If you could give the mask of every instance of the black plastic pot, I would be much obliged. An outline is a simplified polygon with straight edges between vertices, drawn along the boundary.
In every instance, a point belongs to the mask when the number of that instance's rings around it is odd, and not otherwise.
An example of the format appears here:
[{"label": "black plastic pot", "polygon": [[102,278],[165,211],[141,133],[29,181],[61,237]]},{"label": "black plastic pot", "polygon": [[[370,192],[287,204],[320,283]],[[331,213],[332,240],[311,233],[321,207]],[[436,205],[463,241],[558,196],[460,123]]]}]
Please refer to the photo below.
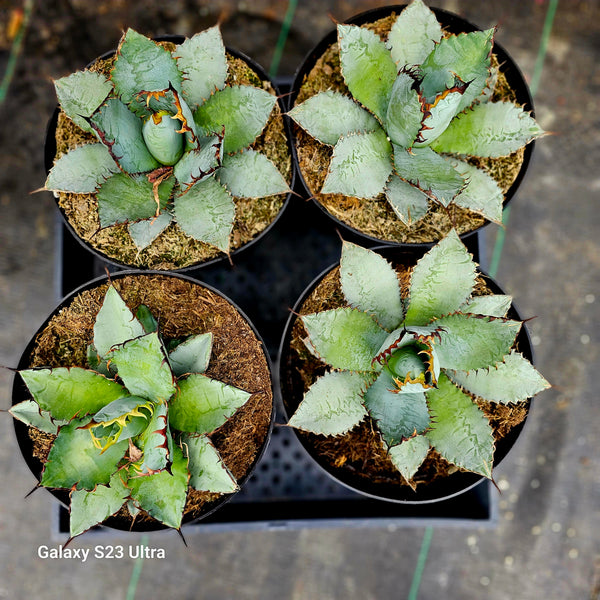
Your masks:
[{"label": "black plastic pot", "polygon": [[[129,276],[147,277],[156,275],[177,278],[200,286],[212,294],[222,297],[233,306],[253,331],[262,349],[269,372],[273,373],[272,363],[260,334],[239,306],[215,288],[185,275],[159,271],[148,271],[130,270],[112,274],[109,278],[113,281]],[[100,286],[108,281],[108,277],[104,276],[92,280],[78,288],[66,296],[51,313],[28,343],[18,363],[17,370],[28,369],[38,335],[44,330],[52,318],[71,303],[76,296],[82,292]],[[13,418],[15,431],[20,450],[29,468],[39,482],[43,471],[43,463],[33,455],[34,444],[28,433],[28,426]],[[115,529],[137,531],[150,531],[167,528],[157,520],[145,521],[134,521],[133,526],[130,519],[112,516],[101,524]],[[243,478],[237,481],[241,489],[252,475],[267,447],[272,433],[275,413],[275,406],[273,401],[268,431],[252,464]],[[206,518],[230,500],[236,493],[223,495],[208,504],[200,516],[184,515],[183,524],[194,523]],[[12,406],[32,397],[19,374],[15,374],[12,391]],[[67,509],[70,505],[69,490],[47,488]],[[274,387],[271,381],[271,392],[274,399]]]},{"label": "black plastic pot", "polygon": [[[419,504],[436,502],[450,499],[471,489],[485,481],[484,477],[475,473],[459,471],[445,477],[440,477],[430,483],[420,483],[415,492],[408,485],[372,482],[348,469],[331,467],[317,452],[307,436],[294,430],[299,441],[312,458],[332,479],[356,492],[371,498],[404,504]],[[302,305],[326,275],[339,266],[338,262],[326,270],[307,287],[293,307],[282,338],[279,355],[279,377],[284,409],[289,419],[304,397],[303,382],[295,366],[297,359],[289,347],[292,336],[292,330]],[[424,252],[387,245],[372,248],[397,267],[399,265],[413,266]],[[515,443],[525,424],[525,419],[496,444],[494,456],[494,466],[498,465]],[[524,325],[520,330],[516,342],[519,351],[532,362],[533,356],[530,338]],[[493,294],[504,294],[501,288],[485,273],[480,272]],[[513,304],[507,316],[515,320],[522,320]],[[531,398],[528,402],[528,412],[531,404]]]},{"label": "black plastic pot", "polygon": [[[328,211],[314,196],[307,184],[299,167],[297,151],[297,139],[294,133],[296,125],[291,126],[293,156],[297,172],[297,181],[307,198],[312,198],[314,203],[338,226],[353,234],[365,244],[380,244],[406,246],[416,249],[420,248],[429,249],[436,241],[423,243],[409,242],[396,242],[380,239],[364,233],[342,221]],[[534,116],[533,100],[523,75],[516,63],[499,43],[494,42],[493,52],[497,57],[509,85],[516,95],[516,102],[521,105]],[[331,45],[337,42],[337,31],[333,30],[322,39],[306,56],[295,74],[289,98],[289,110],[293,107],[304,79],[310,72],[317,61]],[[478,31],[480,28],[460,16],[440,8],[431,8],[446,32],[455,33]],[[407,5],[390,5],[365,11],[345,21],[346,24],[361,25],[373,22],[388,16],[393,12],[400,13]],[[526,174],[533,150],[535,142],[531,141],[525,148],[522,166],[515,180],[505,195],[504,208],[516,193]],[[461,238],[466,243],[468,238],[474,237],[489,222],[471,231],[461,234]]]},{"label": "black plastic pot", "polygon": [[[275,82],[271,80],[264,68],[240,51],[227,47],[226,52],[247,63],[252,70],[259,76],[261,80],[270,82],[278,98],[278,104],[281,111],[289,149],[291,156],[293,151],[291,140],[290,126],[286,114],[286,107]],[[56,154],[56,142],[55,135],[60,109],[58,105],[53,112],[48,122],[44,145],[44,165],[47,174],[52,168]],[[107,255],[79,236],[69,221],[64,211],[59,205],[57,200],[56,204],[65,225],[68,230],[82,246],[102,260],[119,268],[132,269],[132,265],[125,263]],[[260,240],[271,230],[278,221],[288,205],[291,196],[290,192],[286,197],[283,205],[276,218],[259,234],[247,243],[231,252],[231,257],[235,256]],[[226,254],[221,253],[220,256],[169,271],[183,273],[195,269],[229,260]],[[186,38],[180,35],[163,35],[153,39],[158,42],[171,42],[175,44],[182,44]],[[113,57],[116,51],[112,49],[95,60],[103,60]],[[292,180],[290,184],[290,189],[294,189],[296,169],[292,169]],[[142,266],[134,268],[142,270],[147,270]],[[92,61],[85,68],[89,67],[96,61]]]}]

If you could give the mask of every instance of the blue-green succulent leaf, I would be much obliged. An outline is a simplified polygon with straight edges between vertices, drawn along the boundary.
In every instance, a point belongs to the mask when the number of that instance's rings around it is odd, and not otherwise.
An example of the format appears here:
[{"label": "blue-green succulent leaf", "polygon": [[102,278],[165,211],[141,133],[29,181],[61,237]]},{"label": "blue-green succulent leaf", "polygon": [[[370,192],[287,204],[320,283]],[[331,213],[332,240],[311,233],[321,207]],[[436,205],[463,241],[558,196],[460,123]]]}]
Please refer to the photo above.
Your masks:
[{"label": "blue-green succulent leaf", "polygon": [[541,391],[551,386],[544,378],[522,354],[513,351],[504,357],[502,361],[486,368],[477,369],[469,372],[451,370],[447,372],[449,378],[456,384],[468,392],[487,400],[504,404],[514,403],[527,400]]},{"label": "blue-green succulent leaf", "polygon": [[141,336],[145,333],[141,324],[136,318],[114,286],[110,284],[104,296],[102,305],[96,317],[94,325],[94,346],[100,358],[105,358],[113,346],[121,344],[128,340]]},{"label": "blue-green succulent leaf", "polygon": [[320,142],[332,146],[336,144],[342,136],[346,136],[351,133],[369,132],[379,129],[379,125],[376,119],[366,110],[351,98],[338,92],[329,90],[315,95],[302,103],[295,106],[288,114],[297,124]]},{"label": "blue-green succulent leaf", "polygon": [[196,183],[183,193],[176,195],[174,202],[174,212],[178,225],[185,233],[193,238],[212,245],[226,253],[229,249],[229,242],[235,216],[235,205],[229,192],[213,177],[207,177]]},{"label": "blue-green succulent leaf", "polygon": [[131,497],[137,507],[145,511],[153,517],[168,526],[179,529],[181,525],[183,512],[187,495],[187,490],[189,478],[188,461],[179,447],[175,445],[173,449],[173,458],[170,474],[166,469],[152,475],[137,475],[133,466],[130,470],[130,477],[127,483],[131,490]]},{"label": "blue-green succulent leaf", "polygon": [[357,26],[339,24],[337,28],[340,53],[341,69],[345,82],[354,98],[378,117],[383,122],[386,116],[391,90],[397,74],[397,67],[385,45],[378,35],[368,29]]},{"label": "blue-green succulent leaf", "polygon": [[25,400],[11,407],[8,412],[16,419],[30,426],[47,433],[56,434],[59,424],[64,424],[65,421],[54,421],[48,411],[41,411],[39,404],[32,400]]},{"label": "blue-green succulent leaf", "polygon": [[390,264],[381,256],[377,253],[348,242],[344,242],[342,252],[340,267],[340,278],[343,292],[346,299],[350,305],[373,316],[382,327],[389,330],[394,329],[403,319],[403,310],[400,293],[400,286],[396,272]]},{"label": "blue-green succulent leaf", "polygon": [[93,422],[107,426],[126,417],[131,418],[138,415],[140,408],[147,408],[151,407],[151,403],[146,399],[136,396],[127,396],[111,402],[98,411],[93,417]]},{"label": "blue-green succulent leaf", "polygon": [[147,118],[143,124],[141,131],[146,148],[152,157],[162,165],[171,166],[175,165],[182,156],[186,142],[185,133],[181,126],[181,122],[166,111],[161,111]]},{"label": "blue-green succulent leaf", "polygon": [[251,145],[262,132],[277,101],[275,96],[264,90],[250,86],[231,86],[215,92],[209,99],[196,110],[194,117],[197,126],[205,135],[220,134],[224,130],[224,152],[229,153],[237,152]]},{"label": "blue-green succulent leaf", "polygon": [[376,381],[369,387],[364,396],[364,403],[372,419],[376,422],[385,442],[389,447],[400,443],[404,439],[419,434],[426,430],[429,425],[429,415],[424,392],[399,393],[393,378],[385,369],[379,375]]},{"label": "blue-green succulent leaf", "polygon": [[385,125],[387,133],[393,143],[403,148],[410,148],[415,141],[422,127],[422,123],[425,116],[419,93],[417,89],[415,76],[410,71],[401,71],[395,80],[391,91],[390,98],[385,117]]},{"label": "blue-green succulent leaf", "polygon": [[143,175],[134,175],[130,176],[124,173],[117,173],[105,181],[100,187],[97,193],[98,208],[101,228],[108,227],[120,223],[126,223],[151,218],[158,215],[166,207],[175,183],[174,178],[170,177],[160,183],[157,188]]},{"label": "blue-green succulent leaf", "polygon": [[188,457],[188,467],[190,474],[189,485],[196,490],[224,494],[236,492],[239,488],[234,477],[225,464],[209,437],[205,435],[197,435],[183,434],[182,441],[184,452]]},{"label": "blue-green succulent leaf", "polygon": [[423,191],[394,174],[393,173],[386,185],[385,193],[386,197],[394,212],[403,223],[409,225],[418,221],[425,216],[429,207],[429,198]]},{"label": "blue-green succulent leaf", "polygon": [[199,139],[199,148],[185,153],[184,155],[174,167],[174,174],[181,188],[186,188],[201,180],[206,177],[211,175],[220,167],[223,156],[222,148],[223,142],[222,137],[216,136]]},{"label": "blue-green succulent leaf", "polygon": [[172,222],[172,215],[167,210],[163,210],[158,216],[154,216],[148,219],[143,219],[128,224],[128,231],[133,241],[138,249],[142,250],[151,244]]},{"label": "blue-green succulent leaf", "polygon": [[489,102],[475,105],[470,109],[458,115],[449,125],[442,135],[432,144],[432,148],[439,152],[460,154],[494,158],[506,156],[524,146],[532,140],[543,135],[544,131],[528,113],[520,107],[508,102]]},{"label": "blue-green succulent leaf", "polygon": [[386,47],[390,49],[392,58],[399,67],[406,65],[420,65],[432,51],[435,45],[442,38],[442,29],[433,12],[420,0],[413,0],[400,14],[394,23],[389,34]]},{"label": "blue-green succulent leaf", "polygon": [[169,446],[169,441],[171,438],[168,419],[168,405],[165,403],[160,403],[155,406],[147,427],[135,440],[136,445],[143,453],[142,459],[133,465],[136,472],[147,475],[160,471],[168,467],[172,459]]},{"label": "blue-green succulent leaf", "polygon": [[281,194],[290,193],[290,187],[272,161],[262,154],[252,149],[247,149],[238,153],[224,157],[222,167],[218,172],[217,176],[221,184],[225,186],[232,195],[237,197],[258,198]]},{"label": "blue-green succulent leaf", "polygon": [[502,318],[456,313],[437,319],[434,323],[439,329],[439,336],[433,339],[432,343],[442,369],[462,370],[468,371],[492,366],[502,361],[503,357],[508,354],[514,343],[521,326],[521,322]]},{"label": "blue-green succulent leaf", "polygon": [[458,205],[478,213],[482,215],[491,221],[500,224],[502,223],[502,214],[504,195],[502,190],[494,179],[486,172],[466,162],[451,158],[447,158],[448,162],[457,170],[467,183],[466,187],[455,197],[454,203]]},{"label": "blue-green succulent leaf", "polygon": [[128,395],[127,391],[118,383],[96,372],[78,367],[60,367],[52,369],[27,369],[19,372],[41,410],[49,412],[54,419],[67,420],[95,413],[108,403]]},{"label": "blue-green succulent leaf", "polygon": [[367,414],[362,402],[364,392],[369,382],[368,378],[361,374],[349,372],[329,372],[315,381],[307,392],[297,409],[290,419],[288,425],[305,431],[328,436],[344,435],[362,421]]},{"label": "blue-green succulent leaf", "polygon": [[181,43],[172,54],[176,58],[179,69],[184,75],[182,86],[184,96],[191,106],[198,106],[208,99],[214,91],[224,89],[226,80],[228,68],[225,49],[219,27],[215,26],[195,35]]},{"label": "blue-green succulent leaf", "polygon": [[429,391],[427,397],[431,418],[431,427],[425,434],[432,446],[447,460],[457,466],[482,475],[491,479],[494,445],[494,440],[491,427],[487,418],[471,398],[460,390],[443,374],[438,382],[438,388]]},{"label": "blue-green succulent leaf", "polygon": [[448,205],[466,185],[465,179],[441,156],[428,147],[417,148],[415,147],[408,151],[394,144],[394,164],[397,174],[423,191],[433,200],[437,201],[444,206]]},{"label": "blue-green succulent leaf", "polygon": [[169,360],[173,373],[178,377],[191,373],[204,373],[208,367],[212,350],[213,334],[209,332],[191,336],[176,347],[169,355]]},{"label": "blue-green succulent leaf", "polygon": [[119,376],[130,393],[147,399],[159,404],[167,401],[176,391],[175,379],[168,362],[165,350],[158,332],[153,332],[128,341],[111,351],[111,361],[116,364]]},{"label": "blue-green succulent leaf", "polygon": [[362,134],[353,134],[340,138],[334,149],[327,177],[321,190],[322,194],[335,193],[367,199],[375,197],[384,191],[385,185],[392,171],[391,145],[382,129],[376,131]]},{"label": "blue-green succulent leaf", "polygon": [[176,60],[171,56],[170,52],[153,41],[129,28],[120,42],[115,62],[111,72],[111,78],[114,85],[115,91],[124,103],[145,108],[146,99],[139,97],[140,92],[163,92],[172,86],[179,94],[181,91],[182,75],[177,66]]},{"label": "blue-green succulent leaf", "polygon": [[222,425],[242,406],[248,401],[252,394],[228,384],[210,378],[202,374],[192,374],[178,382],[179,389],[177,394],[170,404],[169,418],[171,426],[179,431],[193,433],[210,433]]},{"label": "blue-green succulent leaf", "polygon": [[63,111],[74,123],[86,132],[94,133],[87,120],[98,108],[104,101],[112,90],[112,84],[104,75],[87,70],[73,73],[54,82],[57,97]]},{"label": "blue-green succulent leaf", "polygon": [[109,517],[115,514],[123,505],[129,496],[129,490],[123,481],[124,475],[118,470],[110,479],[109,485],[98,485],[94,491],[78,490],[72,491],[70,497],[70,536],[74,537],[80,535],[94,526],[103,522]]},{"label": "blue-green succulent leaf", "polygon": [[364,312],[351,308],[340,308],[302,316],[300,317],[309,335],[308,343],[322,360],[334,368],[347,370],[368,372],[373,370],[372,361],[384,341],[388,335],[386,331],[379,326],[371,316]]},{"label": "blue-green succulent leaf", "polygon": [[132,174],[151,171],[160,165],[148,150],[142,132],[142,120],[133,114],[122,101],[116,98],[110,98],[96,111],[90,120],[90,124],[97,133],[100,139],[107,147],[113,158],[125,172]]},{"label": "blue-green succulent leaf", "polygon": [[508,311],[512,303],[512,296],[508,295],[491,295],[477,296],[472,298],[460,306],[459,311],[465,313],[469,313],[497,317],[506,317]]},{"label": "blue-green succulent leaf", "polygon": [[469,82],[469,86],[463,95],[458,107],[459,112],[472,105],[474,100],[481,95],[486,86],[490,71],[492,45],[495,28],[484,31],[478,31],[451,36],[441,39],[429,56],[423,62],[420,68],[423,78],[421,88],[424,95],[430,101],[441,92],[454,86],[455,76],[464,82]]},{"label": "blue-green succulent leaf", "polygon": [[430,445],[428,439],[423,435],[417,435],[389,449],[389,457],[394,465],[402,475],[409,483],[425,459],[429,451]]},{"label": "blue-green succulent leaf", "polygon": [[88,490],[93,490],[96,486],[109,483],[111,476],[117,471],[118,465],[124,456],[128,446],[128,441],[122,441],[110,446],[104,451],[96,445],[93,438],[85,427],[91,419],[85,419],[76,419],[61,427],[52,446],[43,470],[41,481],[42,486],[52,488],[72,488]]},{"label": "blue-green succulent leaf", "polygon": [[427,325],[433,318],[456,311],[472,294],[476,278],[476,266],[466,248],[454,230],[453,230],[418,261],[413,271],[411,279],[409,303],[406,314],[405,325]]},{"label": "blue-green succulent leaf", "polygon": [[49,172],[45,185],[45,189],[51,191],[59,191],[86,194],[94,193],[103,182],[119,171],[119,168],[106,147],[100,143],[94,143],[75,148],[59,158]]}]

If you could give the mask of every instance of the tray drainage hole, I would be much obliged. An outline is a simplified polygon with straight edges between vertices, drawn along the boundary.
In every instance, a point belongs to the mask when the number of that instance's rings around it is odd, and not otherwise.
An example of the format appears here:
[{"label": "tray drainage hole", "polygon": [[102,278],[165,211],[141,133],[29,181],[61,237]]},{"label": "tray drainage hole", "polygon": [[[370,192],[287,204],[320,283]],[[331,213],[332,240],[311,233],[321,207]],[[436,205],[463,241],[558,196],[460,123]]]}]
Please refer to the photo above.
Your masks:
[{"label": "tray drainage hole", "polygon": [[280,458],[280,452],[278,450],[274,450],[272,454],[272,458],[275,460],[279,460]]},{"label": "tray drainage hole", "polygon": [[260,466],[260,471],[264,473],[268,472],[269,470],[269,464],[265,462],[263,462]]},{"label": "tray drainage hole", "polygon": [[281,483],[281,479],[279,475],[274,475],[272,478],[272,484],[276,486],[280,484]]},{"label": "tray drainage hole", "polygon": [[288,472],[292,470],[292,466],[290,463],[286,462],[284,462],[282,466],[284,472]]}]

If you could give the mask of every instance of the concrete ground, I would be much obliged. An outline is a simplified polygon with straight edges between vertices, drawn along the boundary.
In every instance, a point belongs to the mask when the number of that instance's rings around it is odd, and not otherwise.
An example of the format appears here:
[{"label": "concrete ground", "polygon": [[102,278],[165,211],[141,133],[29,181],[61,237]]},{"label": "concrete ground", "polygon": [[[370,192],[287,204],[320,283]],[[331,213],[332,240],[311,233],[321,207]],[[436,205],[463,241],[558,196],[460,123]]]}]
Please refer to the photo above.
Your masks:
[{"label": "concrete ground", "polygon": [[[417,598],[516,600],[588,600],[600,598],[599,499],[599,418],[593,383],[600,351],[600,220],[598,216],[600,115],[600,3],[596,0],[560,0],[535,103],[539,124],[555,134],[538,141],[528,175],[513,203],[497,279],[514,297],[523,317],[538,317],[528,323],[536,354],[536,365],[555,386],[537,399],[522,437],[495,474],[500,488],[498,520],[491,528],[435,526]],[[130,26],[149,35],[168,33],[191,34],[220,21],[226,43],[247,53],[268,68],[287,5],[287,1],[179,0],[157,2],[59,0],[36,3],[14,77],[0,113],[0,365],[14,366],[27,341],[56,303],[54,287],[56,207],[49,193],[30,195],[44,180],[42,149],[45,124],[56,102],[50,80],[82,67],[90,59],[115,46],[123,27]],[[150,534],[148,545],[166,550],[166,559],[148,559],[143,563],[135,598],[250,599],[352,599],[407,598],[425,531],[423,527],[306,529],[287,531],[205,533],[200,526],[187,533],[187,549],[173,532]],[[19,453],[9,417],[0,415],[0,599],[47,598],[125,599],[135,566],[133,559],[54,560],[38,558],[38,547],[57,547],[54,500],[44,489],[23,500],[35,482]],[[506,0],[500,3],[471,0],[437,0],[431,4],[457,12],[482,27],[499,24],[497,38],[531,79],[549,0]],[[278,73],[290,75],[311,46],[338,21],[383,2],[364,0],[307,0],[299,2]],[[0,0],[0,75],[6,70],[11,40],[10,19],[24,1]],[[141,536],[112,533],[100,538],[82,536],[71,547],[95,550],[100,545],[136,545]],[[0,369],[0,408],[9,407],[12,373]],[[487,228],[483,257],[489,261],[498,228]]]}]

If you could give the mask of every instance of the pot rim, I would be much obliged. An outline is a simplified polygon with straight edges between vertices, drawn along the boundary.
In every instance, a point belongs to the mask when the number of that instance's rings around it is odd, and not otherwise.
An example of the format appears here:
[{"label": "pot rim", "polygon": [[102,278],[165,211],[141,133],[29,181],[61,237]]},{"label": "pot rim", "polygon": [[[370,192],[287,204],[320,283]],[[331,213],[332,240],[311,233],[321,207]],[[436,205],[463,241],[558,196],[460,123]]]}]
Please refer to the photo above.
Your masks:
[{"label": "pot rim", "polygon": [[[392,246],[429,249],[439,241],[427,242],[398,242],[381,239],[365,233],[341,220],[326,209],[311,192],[299,167],[296,136],[294,132],[294,125],[290,122],[291,144],[296,174],[296,181],[301,187],[307,198],[317,205],[320,210],[338,226],[372,244],[383,244]],[[517,101],[535,117],[533,99],[521,69],[501,44],[494,40],[492,52],[498,57],[499,63],[508,67],[502,72],[507,78],[510,86],[517,96]],[[316,61],[337,39],[337,32],[334,28],[327,34],[307,53],[294,74],[292,85],[288,100],[288,110],[292,109],[304,79],[313,67]],[[452,33],[480,31],[479,27],[456,13],[439,8],[430,7],[444,28]],[[394,4],[366,10],[343,21],[344,24],[361,25],[389,16],[393,12],[399,12],[405,8],[407,4]],[[532,140],[524,148],[523,162],[515,179],[504,196],[503,209],[507,207],[511,199],[515,196],[527,173],[536,141]],[[459,237],[464,240],[471,235],[476,234],[492,222],[486,219],[486,222],[472,230],[462,233]]]},{"label": "pot rim", "polygon": [[[39,335],[47,326],[52,318],[72,302],[75,297],[84,291],[98,287],[102,284],[129,276],[142,277],[160,276],[177,278],[201,287],[229,302],[246,322],[253,332],[265,358],[271,381],[270,386],[272,401],[270,421],[264,440],[252,464],[245,475],[237,481],[238,491],[228,494],[224,494],[209,503],[210,507],[206,512],[197,517],[183,515],[182,525],[194,524],[206,518],[232,499],[238,493],[253,474],[263,456],[270,441],[275,419],[275,386],[273,364],[260,333],[244,311],[231,299],[217,288],[185,274],[166,271],[132,269],[95,277],[81,285],[62,298],[29,340],[19,359],[13,381],[11,398],[13,406],[31,396],[18,372],[27,367],[27,363]],[[18,445],[24,460],[32,473],[38,481],[38,488],[41,474],[40,461],[31,455],[32,442],[28,435],[28,426],[13,417],[13,423]],[[98,525],[125,531],[153,531],[171,528],[155,520],[142,522],[126,520],[112,515]],[[50,493],[68,510],[70,505],[69,492],[62,488],[55,489],[44,488]]]},{"label": "pot rim", "polygon": [[[229,255],[225,254],[220,251],[218,255],[205,261],[192,264],[174,269],[167,269],[161,270],[154,267],[134,266],[130,264],[109,256],[81,237],[69,221],[63,208],[59,205],[57,197],[52,193],[63,223],[66,228],[75,238],[81,246],[103,261],[121,269],[132,269],[150,272],[154,270],[165,272],[183,273],[228,261],[256,243],[275,226],[288,206],[293,192],[289,191],[286,196],[281,208],[271,223],[257,235],[245,244],[231,251]],[[226,46],[226,52],[237,58],[246,62],[262,81],[268,81],[271,85],[276,96],[282,119],[289,153],[292,160],[291,180],[289,184],[290,191],[294,189],[297,176],[294,164],[293,144],[291,138],[291,128],[286,112],[286,107],[279,89],[274,80],[270,78],[266,70],[253,59],[237,49]],[[44,167],[47,175],[52,167],[56,156],[56,141],[54,136],[61,107],[57,103],[47,123],[44,144]],[[164,41],[179,44],[186,40],[186,36],[175,34],[164,34],[152,39],[157,42]],[[95,61],[110,58],[117,52],[113,49],[106,52],[87,64],[85,68],[89,68]]]},{"label": "pot rim", "polygon": [[[353,491],[367,497],[399,504],[427,504],[451,499],[479,485],[487,478],[472,472],[458,471],[450,475],[438,478],[433,481],[417,485],[417,489],[413,491],[408,485],[377,484],[325,464],[308,440],[304,439],[294,427],[296,437],[306,452],[321,469],[336,482]],[[326,275],[340,266],[339,261],[321,272],[305,289],[299,297],[291,310],[282,335],[278,353],[278,378],[283,410],[287,422],[299,403],[294,397],[293,406],[285,400],[294,384],[288,385],[288,363],[290,359],[290,342],[293,328],[302,305]],[[414,264],[424,252],[423,248],[413,248],[387,244],[369,248],[396,264]],[[525,425],[533,403],[533,398],[528,398],[528,409],[525,418],[511,429],[503,438],[494,444],[494,456],[492,467],[496,468],[515,444]],[[528,330],[523,323],[517,338],[520,351],[533,365],[534,359],[533,348]],[[484,278],[494,294],[504,294],[503,290],[493,278],[478,267],[476,272]],[[511,318],[522,321],[516,306],[512,301],[509,311]],[[298,396],[304,396],[301,391]]]}]

